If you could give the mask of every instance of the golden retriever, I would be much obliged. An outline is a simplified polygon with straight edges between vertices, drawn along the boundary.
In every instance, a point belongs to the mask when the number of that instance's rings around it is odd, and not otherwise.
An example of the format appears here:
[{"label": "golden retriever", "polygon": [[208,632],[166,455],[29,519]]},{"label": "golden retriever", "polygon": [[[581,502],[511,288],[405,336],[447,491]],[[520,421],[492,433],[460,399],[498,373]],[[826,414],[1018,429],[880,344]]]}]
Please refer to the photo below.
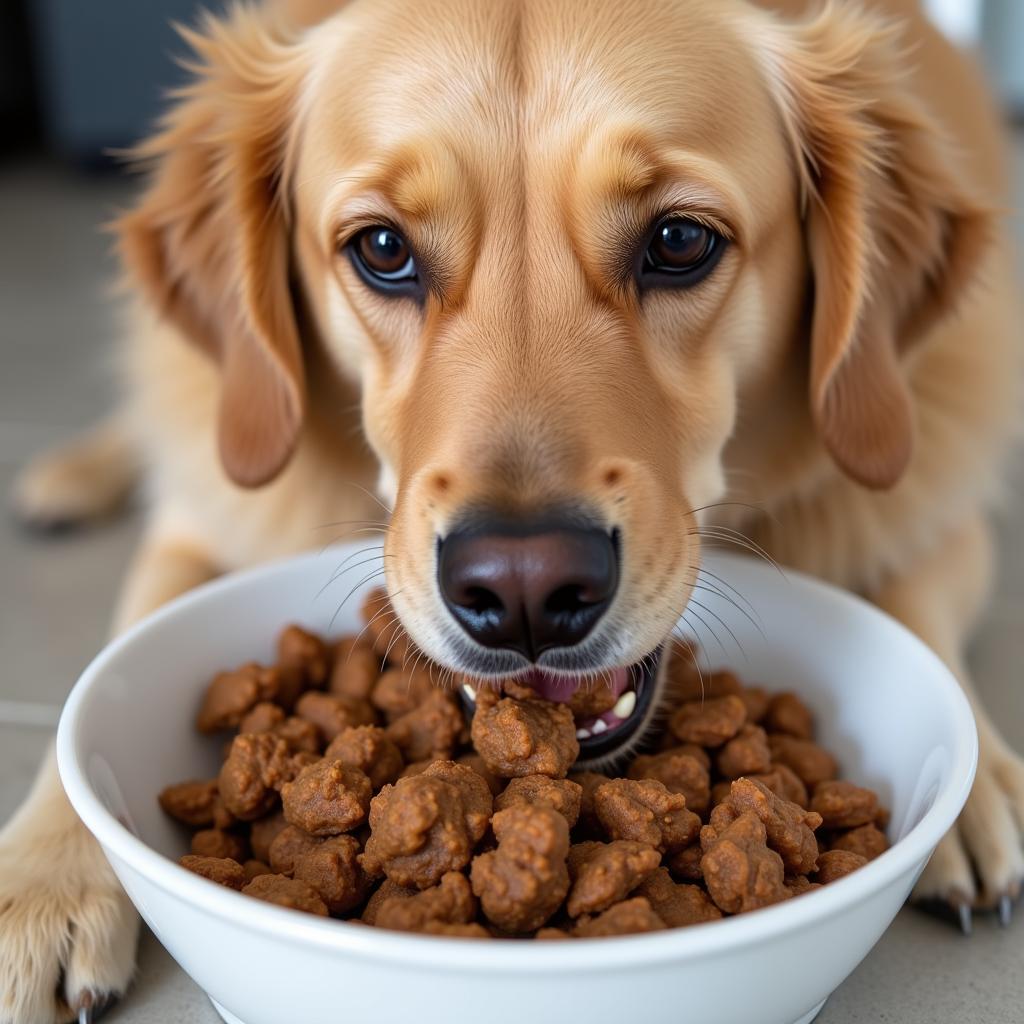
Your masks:
[{"label": "golden retriever", "polygon": [[[148,191],[116,226],[133,303],[124,346],[126,408],[96,438],[33,467],[19,489],[26,516],[82,515],[117,502],[137,451],[148,470],[149,526],[126,583],[116,629],[212,575],[317,544],[323,523],[382,520],[372,489],[392,508],[382,561],[395,609],[414,642],[440,664],[486,677],[526,671],[537,686],[577,685],[587,672],[625,672],[661,647],[695,586],[702,537],[745,537],[777,559],[864,594],[931,643],[973,697],[963,650],[989,594],[993,548],[986,513],[998,495],[1019,406],[1013,270],[997,212],[1006,194],[998,118],[973,66],[932,29],[911,1],[812,8],[800,0],[354,0],[291,5],[292,30],[275,11],[240,10],[191,34],[196,77],[138,155],[152,166]],[[97,849],[64,801],[51,760],[25,805],[0,837],[0,1022],[51,1022],[124,990],[132,972],[136,917]],[[932,858],[917,895],[1008,909],[1023,876],[1024,767],[975,701],[981,740],[979,778],[959,824]],[[629,750],[643,722],[604,742],[602,757]]]}]

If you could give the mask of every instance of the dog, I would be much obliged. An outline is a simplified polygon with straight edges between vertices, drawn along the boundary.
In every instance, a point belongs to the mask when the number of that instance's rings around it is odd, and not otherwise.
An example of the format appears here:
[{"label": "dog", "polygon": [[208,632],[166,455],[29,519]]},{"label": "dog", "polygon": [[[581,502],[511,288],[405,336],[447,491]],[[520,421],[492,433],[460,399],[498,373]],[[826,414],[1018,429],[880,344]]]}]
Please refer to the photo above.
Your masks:
[{"label": "dog", "polygon": [[[975,68],[929,25],[912,0],[814,7],[801,0],[338,0],[238,11],[188,32],[194,78],[137,156],[151,168],[147,191],[115,225],[131,298],[123,351],[125,406],[93,436],[32,466],[19,484],[18,507],[27,520],[82,519],[117,505],[144,464],[150,515],[115,618],[114,632],[213,575],[322,543],[324,523],[383,533],[380,567],[404,631],[437,664],[485,679],[525,673],[537,687],[625,671],[658,655],[697,583],[702,545],[727,538],[864,595],[918,633],[952,668],[974,706],[982,746],[976,784],[962,816],[919,880],[916,896],[1008,911],[1023,876],[1024,766],[975,699],[963,652],[989,596],[994,554],[989,521],[1019,424],[1020,381],[1012,259],[998,215],[1008,188],[998,117]],[[66,803],[51,759],[0,840],[0,1022],[83,1019],[129,984],[138,920],[102,856]],[[640,741],[646,718],[638,713],[602,742],[601,757],[623,756]]]}]

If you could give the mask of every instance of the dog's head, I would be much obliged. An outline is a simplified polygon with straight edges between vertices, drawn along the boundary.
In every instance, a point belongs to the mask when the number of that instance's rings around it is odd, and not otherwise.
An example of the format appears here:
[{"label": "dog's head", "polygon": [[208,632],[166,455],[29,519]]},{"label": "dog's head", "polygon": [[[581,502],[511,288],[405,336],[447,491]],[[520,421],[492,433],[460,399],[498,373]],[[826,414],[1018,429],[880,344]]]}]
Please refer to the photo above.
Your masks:
[{"label": "dog's head", "polygon": [[[738,0],[356,0],[295,39],[277,35],[257,15],[239,13],[193,37],[200,77],[143,153],[158,162],[150,192],[121,225],[126,261],[157,306],[223,366],[220,443],[225,470],[242,485],[259,486],[284,466],[303,428],[311,354],[361,384],[365,434],[381,460],[380,490],[395,505],[387,542],[387,578],[394,605],[416,644],[441,664],[484,678],[520,674],[556,698],[597,674],[652,690],[648,666],[685,608],[697,575],[701,510],[727,493],[723,450],[737,432],[764,429],[742,418],[751,395],[764,407],[778,394],[771,430],[793,460],[815,461],[826,450],[842,470],[869,487],[890,486],[911,456],[912,415],[902,364],[906,349],[949,304],[984,236],[984,217],[965,195],[931,120],[909,93],[896,31],[861,13],[835,7],[795,25]],[[593,741],[605,751],[625,748],[645,714],[636,710]]]}]

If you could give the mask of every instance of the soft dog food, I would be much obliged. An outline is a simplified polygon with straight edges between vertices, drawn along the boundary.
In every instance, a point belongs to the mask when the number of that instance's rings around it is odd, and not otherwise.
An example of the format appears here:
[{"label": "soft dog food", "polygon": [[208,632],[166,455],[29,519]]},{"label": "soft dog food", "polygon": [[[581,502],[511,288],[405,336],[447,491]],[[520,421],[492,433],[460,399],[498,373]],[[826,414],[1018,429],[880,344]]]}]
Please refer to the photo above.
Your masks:
[{"label": "soft dog food", "polygon": [[367,629],[332,644],[294,625],[281,632],[274,666],[250,664],[219,673],[211,682],[195,717],[198,731],[221,736],[232,731],[218,777],[172,784],[158,796],[162,809],[191,830],[190,850],[180,864],[206,879],[279,906],[396,930],[451,937],[525,937],[558,940],[619,935],[690,926],[780,903],[843,877],[886,851],[886,814],[874,792],[838,779],[836,759],[814,742],[813,714],[797,695],[747,687],[726,670],[701,677],[690,649],[676,644],[667,671],[668,724],[615,774],[577,770],[579,721],[598,722],[622,699],[606,682],[577,693],[566,703],[551,703],[520,682],[476,690],[475,712],[469,725],[453,690],[434,685],[442,675],[380,624],[393,622],[384,595],[375,592],[364,605]]}]

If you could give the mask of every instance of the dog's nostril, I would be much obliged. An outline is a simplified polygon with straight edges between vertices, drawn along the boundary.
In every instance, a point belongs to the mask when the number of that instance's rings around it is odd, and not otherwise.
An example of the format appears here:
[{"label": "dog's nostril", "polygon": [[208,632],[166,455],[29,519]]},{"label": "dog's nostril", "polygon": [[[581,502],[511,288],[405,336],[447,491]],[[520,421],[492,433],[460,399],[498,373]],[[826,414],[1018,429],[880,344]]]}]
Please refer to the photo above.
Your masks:
[{"label": "dog's nostril", "polygon": [[584,588],[574,585],[568,585],[556,589],[544,602],[545,610],[554,615],[573,613],[596,602],[584,598]]},{"label": "dog's nostril", "polygon": [[469,636],[484,646],[517,650],[532,661],[548,648],[574,645],[581,642],[611,603],[618,583],[618,547],[616,535],[594,528],[549,522],[532,529],[522,523],[453,533],[438,544],[438,584],[449,611]]},{"label": "dog's nostril", "polygon": [[471,586],[466,589],[463,601],[459,602],[465,607],[479,614],[490,613],[500,614],[504,612],[504,606],[497,594],[486,588],[479,586]]}]

